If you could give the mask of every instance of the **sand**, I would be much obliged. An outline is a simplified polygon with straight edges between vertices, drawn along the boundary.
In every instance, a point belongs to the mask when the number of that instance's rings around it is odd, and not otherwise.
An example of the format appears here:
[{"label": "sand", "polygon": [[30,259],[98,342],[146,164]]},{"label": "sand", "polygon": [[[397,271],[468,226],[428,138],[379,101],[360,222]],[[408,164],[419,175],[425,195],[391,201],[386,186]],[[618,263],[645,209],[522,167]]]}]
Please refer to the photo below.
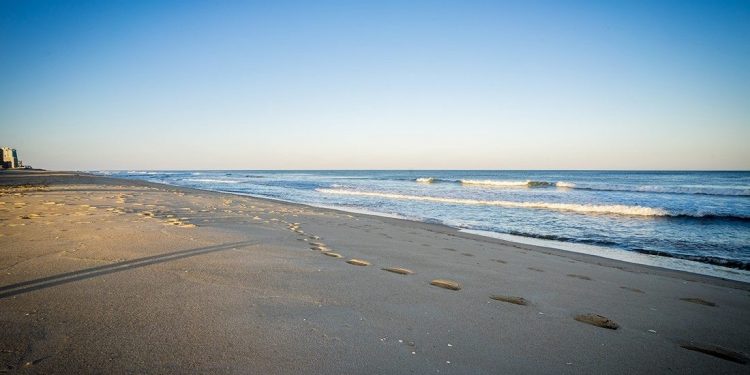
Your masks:
[{"label": "sand", "polygon": [[[0,180],[0,371],[34,373],[211,373],[272,374],[307,373],[430,373],[485,374],[508,373],[747,373],[750,344],[750,288],[748,284],[471,235],[447,227],[161,185],[65,172],[3,172]],[[460,284],[460,291],[429,285],[436,279]]]}]

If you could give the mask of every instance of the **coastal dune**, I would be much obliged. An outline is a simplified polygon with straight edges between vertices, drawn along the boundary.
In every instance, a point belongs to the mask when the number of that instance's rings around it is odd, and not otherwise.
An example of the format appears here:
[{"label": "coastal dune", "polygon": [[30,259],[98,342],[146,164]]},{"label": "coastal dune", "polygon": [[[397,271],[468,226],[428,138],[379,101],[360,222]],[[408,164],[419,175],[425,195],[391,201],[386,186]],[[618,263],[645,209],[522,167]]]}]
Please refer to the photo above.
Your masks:
[{"label": "coastal dune", "polygon": [[39,373],[168,373],[474,373],[748,373],[750,347],[750,284],[478,236],[441,226],[219,193],[68,172],[4,172],[0,174],[0,334],[0,370]]}]

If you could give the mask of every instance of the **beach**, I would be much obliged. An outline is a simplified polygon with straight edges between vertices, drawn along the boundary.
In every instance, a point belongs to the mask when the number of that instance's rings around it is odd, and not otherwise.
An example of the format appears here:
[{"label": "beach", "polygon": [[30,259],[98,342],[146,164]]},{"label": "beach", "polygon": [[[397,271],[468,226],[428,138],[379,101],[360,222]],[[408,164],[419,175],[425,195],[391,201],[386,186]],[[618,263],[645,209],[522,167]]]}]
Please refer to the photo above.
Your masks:
[{"label": "beach", "polygon": [[34,373],[419,373],[478,374],[509,373],[747,373],[750,341],[750,284],[480,236],[440,225],[338,211],[264,199],[71,172],[3,171],[0,177],[0,370]]}]

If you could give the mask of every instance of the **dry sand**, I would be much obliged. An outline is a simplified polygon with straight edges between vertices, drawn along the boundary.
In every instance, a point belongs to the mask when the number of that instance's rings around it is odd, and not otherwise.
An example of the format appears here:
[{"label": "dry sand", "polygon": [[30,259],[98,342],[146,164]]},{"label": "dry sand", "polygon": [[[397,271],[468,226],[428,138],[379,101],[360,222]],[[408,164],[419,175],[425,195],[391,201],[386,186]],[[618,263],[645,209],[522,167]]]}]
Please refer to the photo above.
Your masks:
[{"label": "dry sand", "polygon": [[[750,285],[741,283],[459,233],[451,228],[140,182],[58,172],[5,172],[0,173],[0,344],[0,372],[45,373],[240,373],[244,374],[335,373],[489,373],[750,373]],[[454,282],[461,290],[444,289]],[[443,287],[429,285],[442,279]]]}]

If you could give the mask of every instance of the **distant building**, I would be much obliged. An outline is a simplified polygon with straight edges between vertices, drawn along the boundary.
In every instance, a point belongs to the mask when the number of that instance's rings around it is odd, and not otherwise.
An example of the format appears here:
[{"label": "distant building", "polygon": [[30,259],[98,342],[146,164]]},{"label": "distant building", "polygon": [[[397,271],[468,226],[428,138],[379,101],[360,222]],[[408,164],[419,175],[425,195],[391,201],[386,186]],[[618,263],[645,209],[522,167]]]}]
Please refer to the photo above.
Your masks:
[{"label": "distant building", "polygon": [[20,168],[21,164],[19,163],[16,150],[8,147],[2,147],[2,160],[0,160],[2,164],[2,168],[6,169],[7,168]]}]

